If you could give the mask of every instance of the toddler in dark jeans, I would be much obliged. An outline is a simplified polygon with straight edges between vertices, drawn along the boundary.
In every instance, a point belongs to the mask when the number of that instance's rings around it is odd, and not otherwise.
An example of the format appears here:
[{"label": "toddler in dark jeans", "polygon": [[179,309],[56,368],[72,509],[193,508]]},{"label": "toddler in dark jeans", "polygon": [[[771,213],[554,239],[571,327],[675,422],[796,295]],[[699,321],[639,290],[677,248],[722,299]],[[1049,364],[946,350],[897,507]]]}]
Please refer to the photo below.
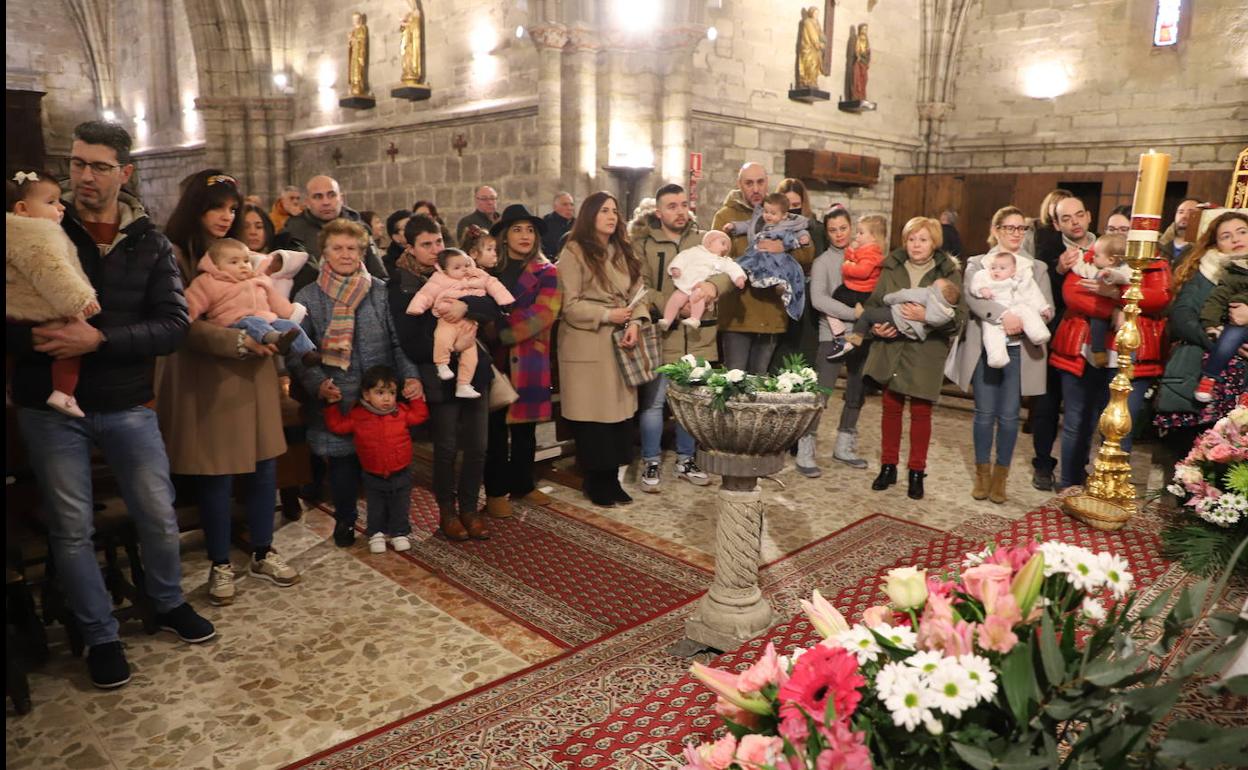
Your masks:
[{"label": "toddler in dark jeans", "polygon": [[362,378],[360,402],[344,414],[336,404],[326,407],[324,415],[327,428],[336,434],[353,434],[357,454],[362,468],[367,504],[367,536],[371,553],[385,553],[387,538],[396,552],[410,550],[410,509],[412,444],[409,427],[427,421],[429,411],[424,399],[403,403],[397,401],[398,377],[389,366],[374,366],[365,371]]},{"label": "toddler in dark jeans", "polygon": [[1216,384],[1228,364],[1248,340],[1248,326],[1237,326],[1230,322],[1229,313],[1231,304],[1248,304],[1248,258],[1241,258],[1230,261],[1221,280],[1205,301],[1200,316],[1201,324],[1216,341],[1205,362],[1201,379],[1194,393],[1195,401],[1207,403],[1213,400]]}]

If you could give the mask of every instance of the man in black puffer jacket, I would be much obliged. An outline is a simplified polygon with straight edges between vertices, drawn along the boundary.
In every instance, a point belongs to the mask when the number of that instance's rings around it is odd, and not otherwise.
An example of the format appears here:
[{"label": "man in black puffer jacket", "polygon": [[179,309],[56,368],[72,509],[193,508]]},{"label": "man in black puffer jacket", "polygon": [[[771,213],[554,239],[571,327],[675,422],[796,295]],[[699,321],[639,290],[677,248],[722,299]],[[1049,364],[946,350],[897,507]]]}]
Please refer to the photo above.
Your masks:
[{"label": "man in black puffer jacket", "polygon": [[[92,445],[98,446],[109,466],[140,536],[148,592],[160,626],[192,644],[213,638],[215,628],[191,608],[182,594],[179,538],[167,457],[152,402],[155,357],[172,353],[184,337],[190,324],[180,277],[169,241],[151,223],[138,199],[120,190],[132,174],[129,134],[118,125],[92,121],[76,127],[70,160],[71,184],[63,226],[77,250],[82,267],[96,291],[101,311],[88,320],[33,327],[6,323],[6,349],[16,358],[12,384],[17,419],[44,501],[45,519],[59,576],[88,648],[87,663],[93,684],[108,690],[128,683],[130,674],[93,545]],[[81,356],[81,373],[75,397],[85,416],[76,418],[48,408],[52,359]]]}]

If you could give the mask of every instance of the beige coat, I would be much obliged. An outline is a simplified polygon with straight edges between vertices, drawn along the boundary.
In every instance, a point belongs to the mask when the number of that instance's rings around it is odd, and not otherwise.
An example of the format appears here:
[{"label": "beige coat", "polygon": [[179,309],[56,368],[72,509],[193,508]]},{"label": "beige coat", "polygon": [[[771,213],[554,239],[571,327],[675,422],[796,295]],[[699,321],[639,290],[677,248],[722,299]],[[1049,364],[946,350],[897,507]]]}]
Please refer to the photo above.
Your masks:
[{"label": "beige coat", "polygon": [[[257,462],[279,456],[286,451],[281,412],[279,380],[275,358],[237,358],[241,330],[220,327],[204,321],[194,321],[182,347],[172,355],[156,360],[156,408],[173,474],[216,475],[251,473]],[[194,275],[180,251],[177,255],[185,283]]]},{"label": "beige coat", "polygon": [[6,317],[20,321],[38,323],[77,316],[96,299],[96,294],[81,267],[76,249],[60,226],[54,221],[7,213],[6,221]]},{"label": "beige coat", "polygon": [[[580,246],[570,241],[561,253],[558,263],[558,283],[563,300],[557,346],[562,416],[570,420],[589,422],[616,423],[632,418],[637,408],[636,389],[625,384],[615,357],[612,333],[617,327],[607,320],[609,309],[626,305],[643,285],[640,278],[630,284],[627,271],[619,261],[609,259],[607,273],[610,286],[600,287],[586,264]],[[648,304],[643,301],[634,306],[632,319],[649,322]]]}]

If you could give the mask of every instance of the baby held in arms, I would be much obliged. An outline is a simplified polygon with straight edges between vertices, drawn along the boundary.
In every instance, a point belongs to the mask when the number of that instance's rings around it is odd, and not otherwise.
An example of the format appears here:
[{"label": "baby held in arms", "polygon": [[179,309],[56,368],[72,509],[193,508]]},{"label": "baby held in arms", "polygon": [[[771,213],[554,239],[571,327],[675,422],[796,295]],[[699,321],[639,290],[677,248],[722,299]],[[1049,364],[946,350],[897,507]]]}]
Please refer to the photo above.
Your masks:
[{"label": "baby held in arms", "polygon": [[[1021,321],[1024,335],[1033,343],[1038,345],[1049,341],[1051,336],[1045,320],[1052,317],[1052,308],[1037,285],[1030,269],[1019,271],[1017,265],[1018,259],[1014,254],[1003,251],[988,256],[986,269],[979,271],[972,277],[970,289],[972,296],[993,301],[1003,305]],[[983,323],[983,343],[989,367],[1002,368],[1009,363],[1008,338],[999,320],[994,323]]]},{"label": "baby held in arms", "polygon": [[680,322],[691,328],[699,328],[707,303],[701,296],[693,294],[696,286],[716,274],[727,274],[739,289],[744,289],[746,281],[745,271],[733,260],[727,256],[731,246],[729,235],[717,230],[705,232],[701,245],[692,247],[681,252],[676,256],[668,270],[676,288],[666,304],[663,318],[659,322],[659,327],[666,331],[674,324],[682,309],[688,306],[690,315]]}]

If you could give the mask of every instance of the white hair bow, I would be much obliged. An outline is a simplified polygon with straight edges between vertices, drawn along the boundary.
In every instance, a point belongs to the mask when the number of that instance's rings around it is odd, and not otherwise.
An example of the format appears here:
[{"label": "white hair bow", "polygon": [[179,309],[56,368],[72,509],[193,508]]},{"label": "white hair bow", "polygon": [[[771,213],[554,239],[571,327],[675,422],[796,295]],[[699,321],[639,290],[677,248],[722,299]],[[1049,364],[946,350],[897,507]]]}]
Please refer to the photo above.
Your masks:
[{"label": "white hair bow", "polygon": [[40,181],[37,173],[31,172],[17,172],[13,178],[14,182],[19,185],[28,182]]}]

